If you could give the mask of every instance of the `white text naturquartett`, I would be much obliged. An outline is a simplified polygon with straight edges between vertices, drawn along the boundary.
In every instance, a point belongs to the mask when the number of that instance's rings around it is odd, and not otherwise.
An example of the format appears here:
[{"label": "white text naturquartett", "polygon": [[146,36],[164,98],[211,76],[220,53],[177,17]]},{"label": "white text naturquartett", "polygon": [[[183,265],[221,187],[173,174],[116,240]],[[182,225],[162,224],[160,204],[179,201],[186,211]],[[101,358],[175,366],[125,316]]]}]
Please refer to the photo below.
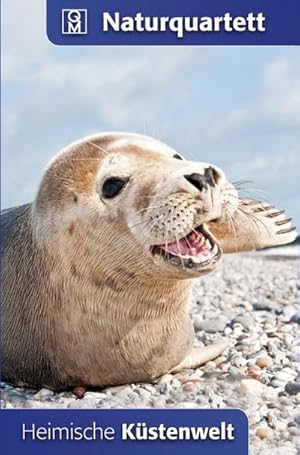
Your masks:
[{"label": "white text naturquartett", "polygon": [[103,12],[102,17],[102,28],[104,32],[114,31],[115,32],[122,32],[126,33],[131,32],[147,32],[151,33],[158,32],[166,32],[170,31],[176,34],[177,38],[183,38],[186,33],[202,33],[219,32],[223,31],[227,33],[238,32],[238,33],[249,32],[266,32],[265,24],[266,18],[262,12],[255,14],[252,12],[248,13],[247,16],[233,16],[228,11],[222,16],[185,17],[149,16],[144,16],[139,12],[134,16],[123,16],[118,12],[113,13]]}]

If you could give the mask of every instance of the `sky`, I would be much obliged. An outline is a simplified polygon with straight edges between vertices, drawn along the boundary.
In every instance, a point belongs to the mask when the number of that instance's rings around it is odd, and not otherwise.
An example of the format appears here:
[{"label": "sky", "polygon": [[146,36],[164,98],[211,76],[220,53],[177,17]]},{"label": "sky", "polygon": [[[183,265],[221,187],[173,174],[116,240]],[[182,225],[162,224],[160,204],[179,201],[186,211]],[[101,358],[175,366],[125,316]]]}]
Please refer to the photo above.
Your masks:
[{"label": "sky", "polygon": [[127,131],[149,134],[169,144],[188,159],[206,161],[220,166],[231,180],[250,180],[255,182],[243,184],[249,192],[244,194],[271,200],[279,209],[285,208],[299,226],[300,216],[299,198],[300,182],[300,47],[290,47],[57,47],[50,43],[46,36],[44,0],[2,0],[2,208],[33,201],[44,169],[51,157],[67,144],[86,135],[104,131]]}]

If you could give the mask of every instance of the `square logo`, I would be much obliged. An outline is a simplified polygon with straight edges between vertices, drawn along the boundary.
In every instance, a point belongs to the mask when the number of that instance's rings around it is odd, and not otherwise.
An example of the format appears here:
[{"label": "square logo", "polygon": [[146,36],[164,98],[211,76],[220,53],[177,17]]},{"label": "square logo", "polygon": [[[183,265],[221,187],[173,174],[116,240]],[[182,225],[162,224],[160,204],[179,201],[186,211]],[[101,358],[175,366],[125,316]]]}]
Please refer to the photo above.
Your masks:
[{"label": "square logo", "polygon": [[62,35],[82,35],[87,34],[87,13],[88,13],[86,9],[62,9]]}]

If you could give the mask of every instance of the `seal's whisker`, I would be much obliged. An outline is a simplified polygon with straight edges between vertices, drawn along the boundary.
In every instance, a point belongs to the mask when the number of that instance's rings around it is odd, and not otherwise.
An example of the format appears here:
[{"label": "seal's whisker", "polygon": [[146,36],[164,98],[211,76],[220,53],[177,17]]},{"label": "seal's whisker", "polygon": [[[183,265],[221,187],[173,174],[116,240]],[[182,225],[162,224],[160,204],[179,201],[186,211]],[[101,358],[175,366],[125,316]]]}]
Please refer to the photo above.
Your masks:
[{"label": "seal's whisker", "polygon": [[134,226],[145,224],[144,228],[145,227],[149,225],[153,220],[153,225],[150,229],[148,233],[144,235],[148,236],[148,234],[150,234],[151,229],[152,229],[162,216],[161,214],[158,218],[154,218],[154,221],[152,217],[150,217],[143,221],[135,224],[134,225],[130,225],[127,227],[136,227]]},{"label": "seal's whisker", "polygon": [[[168,242],[168,232],[167,223],[165,226],[165,248],[167,251]],[[166,250],[164,253],[165,259],[167,256],[167,252]]]},{"label": "seal's whisker", "polygon": [[231,193],[229,193],[225,194],[231,197],[239,200],[243,200],[244,198],[241,197]]},{"label": "seal's whisker", "polygon": [[269,193],[262,190],[254,189],[245,189],[243,188],[238,191],[242,192],[250,197],[256,196],[263,200],[268,194]]},{"label": "seal's whisker", "polygon": [[[168,240],[168,234],[169,230],[167,224],[167,222],[165,228],[166,234],[165,243],[165,247],[167,250]],[[174,211],[174,207],[172,207],[173,210],[171,211],[169,215],[170,217],[170,219],[173,215]],[[166,258],[167,251],[165,252],[165,256]]]},{"label": "seal's whisker", "polygon": [[136,201],[148,199],[150,200],[150,203],[159,203],[163,201],[165,201],[165,204],[162,204],[167,206],[170,201],[167,201],[166,202],[165,197],[152,196],[148,195],[150,196],[145,195],[145,196],[138,197],[135,199]]},{"label": "seal's whisker", "polygon": [[145,195],[137,197],[136,200],[148,198],[152,198],[155,200],[165,200],[166,202],[166,204],[171,202],[175,198],[176,201],[177,196],[180,195],[184,194],[185,199],[195,200],[193,199],[195,198],[193,194],[183,193],[182,191],[178,191],[178,192],[171,194],[168,197],[164,196],[158,197],[160,196],[154,195]]},{"label": "seal's whisker", "polygon": [[151,216],[150,216],[144,220],[140,221],[137,223],[133,224],[129,224],[128,227],[132,228],[130,227],[140,226],[138,225],[143,224],[147,222],[148,221],[152,221],[153,217]]},{"label": "seal's whisker", "polygon": [[249,196],[250,198],[254,196],[256,196],[263,200],[264,200],[266,196],[268,196],[269,193],[267,191],[257,188],[245,187],[241,187],[235,186],[235,189],[240,192],[242,192]]},{"label": "seal's whisker", "polygon": [[[239,201],[238,206],[242,206],[255,204],[258,205],[263,203],[264,202],[258,199],[243,197],[237,196],[233,194],[228,193],[228,196]],[[225,203],[227,204],[230,202],[228,201]]]},{"label": "seal's whisker", "polygon": [[180,246],[179,241],[177,236],[175,236],[176,238],[176,242],[178,250],[179,255],[178,253],[178,255],[180,259],[183,269],[185,269],[184,262],[181,256],[180,252],[181,250],[180,251]]},{"label": "seal's whisker", "polygon": [[260,223],[266,230],[269,235],[271,235],[271,232],[269,228],[265,222],[259,217],[253,213],[251,213],[251,217],[252,221],[257,222],[255,223]]},{"label": "seal's whisker", "polygon": [[238,242],[236,228],[234,222],[233,217],[230,217],[229,219],[231,227],[233,231],[235,240],[235,246],[237,252],[238,250]]},{"label": "seal's whisker", "polygon": [[145,212],[149,210],[160,208],[163,208],[164,206],[165,205],[161,205],[157,206],[152,206],[138,210],[137,213]]},{"label": "seal's whisker", "polygon": [[[250,240],[252,245],[253,249],[256,249],[255,244],[252,238],[253,237],[249,237]],[[232,217],[232,222],[235,226],[236,222],[235,219]]]},{"label": "seal's whisker", "polygon": [[152,229],[154,229],[157,225],[157,224],[162,217],[163,215],[158,216],[160,217],[154,218],[154,219],[152,224],[149,230],[149,234],[151,233]]},{"label": "seal's whisker", "polygon": [[160,197],[156,195],[142,195],[144,196],[137,197],[136,200],[145,199],[145,198],[149,199],[153,199],[156,200],[154,201],[159,200],[157,201],[165,199],[166,200],[165,196]]},{"label": "seal's whisker", "polygon": [[251,219],[256,225],[257,226],[258,219],[255,219],[255,218],[251,212],[247,212],[246,210],[243,210],[240,206],[236,209],[244,215]]},{"label": "seal's whisker", "polygon": [[257,229],[259,229],[258,224],[260,223],[266,230],[269,235],[271,234],[270,230],[264,221],[257,215],[255,215],[255,213],[248,212],[239,207],[238,210],[250,218],[252,222],[256,225]]},{"label": "seal's whisker", "polygon": [[251,243],[254,250],[258,249],[257,248],[257,246],[256,246],[254,241],[252,237],[250,236],[249,235],[249,239]]},{"label": "seal's whisker", "polygon": [[191,231],[194,232],[198,237],[199,234],[192,226]]},{"label": "seal's whisker", "polygon": [[260,222],[264,225],[263,221],[254,214],[256,213],[249,212],[245,210],[240,206],[239,205],[238,210],[241,212],[252,220],[257,225],[258,222]]},{"label": "seal's whisker", "polygon": [[[157,225],[157,224],[162,217],[164,215],[159,216],[159,217],[154,219],[152,224],[148,230],[148,231],[145,235],[146,238],[148,239],[150,237],[152,229],[154,229]],[[146,226],[148,226],[148,223],[149,225],[151,221],[151,217],[149,223],[148,222]]]},{"label": "seal's whisker", "polygon": [[259,223],[261,224],[266,231],[268,235],[271,235],[271,233],[268,227],[263,221],[262,219],[256,217],[255,214],[248,214],[249,217],[252,222],[253,223],[254,223],[258,231],[260,230],[260,228]]},{"label": "seal's whisker", "polygon": [[70,161],[101,161],[101,158],[70,158]]},{"label": "seal's whisker", "polygon": [[263,202],[261,199],[257,199],[245,197],[240,197],[236,198],[239,199],[241,203],[241,205],[252,205],[254,204],[259,205],[263,205],[264,200]]},{"label": "seal's whisker", "polygon": [[243,180],[231,181],[231,183],[235,188],[236,190],[250,192],[254,192],[262,194],[269,194],[268,192],[260,188],[253,187],[249,186],[250,187],[245,186],[245,184],[255,184],[255,181],[251,180],[245,180],[241,179]]},{"label": "seal's whisker", "polygon": [[132,225],[128,225],[129,228],[132,228],[136,226],[141,225],[147,222],[148,220],[149,222],[153,219],[150,217],[148,218],[145,220],[144,220]]},{"label": "seal's whisker", "polygon": [[186,243],[190,249],[192,248],[190,243],[186,235],[184,237]]},{"label": "seal's whisker", "polygon": [[253,184],[256,182],[252,180],[246,180],[240,179],[242,180],[232,181],[231,180],[231,184],[235,186],[240,185],[246,184],[249,183]]},{"label": "seal's whisker", "polygon": [[108,155],[110,154],[106,151],[100,146],[99,145],[89,141],[88,140],[87,144],[91,145],[97,148],[105,154]]},{"label": "seal's whisker", "polygon": [[260,204],[263,208],[263,203],[267,203],[270,204],[270,202],[266,199],[259,197],[261,198],[257,199],[252,197],[244,197],[235,195],[231,193],[228,193],[228,197],[229,196],[240,201],[240,205],[249,205],[250,203],[255,204],[253,203]]}]

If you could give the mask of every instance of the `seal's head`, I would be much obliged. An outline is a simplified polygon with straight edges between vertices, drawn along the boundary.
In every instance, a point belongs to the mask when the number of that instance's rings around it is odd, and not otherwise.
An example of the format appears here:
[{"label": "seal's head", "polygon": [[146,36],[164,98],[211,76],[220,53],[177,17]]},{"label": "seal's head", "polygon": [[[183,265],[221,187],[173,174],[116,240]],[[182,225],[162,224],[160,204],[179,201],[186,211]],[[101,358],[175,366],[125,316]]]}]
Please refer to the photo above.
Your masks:
[{"label": "seal's head", "polygon": [[[222,170],[209,163],[187,161],[177,152],[163,143],[145,136],[125,133],[114,133],[90,137],[71,145],[52,160],[44,176],[34,207],[35,224],[38,239],[52,236],[54,249],[59,246],[66,266],[73,267],[73,273],[78,275],[88,273],[95,277],[99,276],[99,272],[122,274],[126,268],[133,275],[141,278],[158,277],[162,279],[181,279],[192,278],[213,270],[222,257],[222,249],[207,226],[226,214],[235,212],[238,200],[234,188],[226,179]],[[80,262],[80,270],[73,265]],[[75,257],[73,246],[77,245]],[[84,260],[78,262],[78,255]]]}]

